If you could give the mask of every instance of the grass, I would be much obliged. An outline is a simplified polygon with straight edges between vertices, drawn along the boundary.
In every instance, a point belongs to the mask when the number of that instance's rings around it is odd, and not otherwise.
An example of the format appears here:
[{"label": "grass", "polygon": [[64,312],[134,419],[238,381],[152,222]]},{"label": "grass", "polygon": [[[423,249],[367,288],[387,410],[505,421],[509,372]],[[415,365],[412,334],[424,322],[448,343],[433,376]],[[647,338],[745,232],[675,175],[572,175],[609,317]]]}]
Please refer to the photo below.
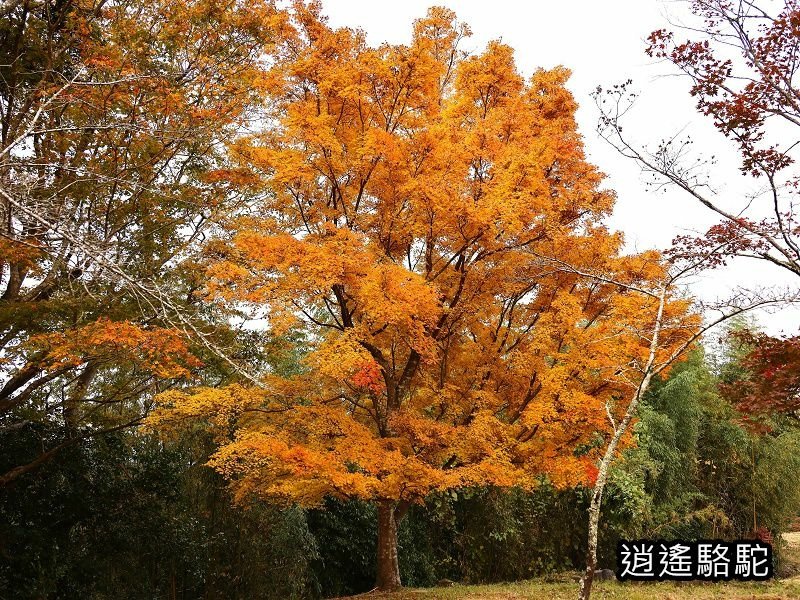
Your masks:
[{"label": "grass", "polygon": [[[641,600],[704,600],[719,599],[742,600],[756,599],[767,600],[787,600],[800,598],[800,579],[765,582],[693,583],[679,584],[668,582],[643,584],[607,582],[597,583],[593,588],[592,598],[598,599]],[[537,599],[560,600],[575,600],[579,586],[575,582],[563,583],[550,583],[538,580],[505,584],[472,586],[458,585],[444,588],[408,589],[393,593],[382,594],[372,593],[351,597],[366,600],[530,600]]]},{"label": "grass", "polygon": [[800,576],[800,531],[783,534],[782,561],[779,571],[779,576],[787,578],[796,577]]},{"label": "grass", "polygon": [[[591,597],[596,600],[710,600],[714,599],[745,600],[791,600],[800,599],[800,531],[783,534],[781,579],[765,582],[676,583],[672,582],[649,583],[643,584],[638,583],[596,582]],[[557,581],[539,579],[530,581],[491,585],[454,585],[450,587],[419,589],[406,589],[393,593],[369,593],[351,597],[360,600],[576,600],[578,589],[578,573],[567,573],[559,575]]]}]

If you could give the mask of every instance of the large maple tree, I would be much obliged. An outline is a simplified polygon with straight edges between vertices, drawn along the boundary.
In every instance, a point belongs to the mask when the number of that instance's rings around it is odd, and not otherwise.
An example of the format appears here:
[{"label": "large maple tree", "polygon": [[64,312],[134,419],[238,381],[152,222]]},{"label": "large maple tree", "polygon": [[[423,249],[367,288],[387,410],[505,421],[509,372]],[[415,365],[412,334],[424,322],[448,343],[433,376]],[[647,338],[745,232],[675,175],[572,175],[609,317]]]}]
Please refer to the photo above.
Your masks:
[{"label": "large maple tree", "polygon": [[[658,296],[631,292],[605,279],[582,277],[580,269],[606,273],[639,289],[655,288],[665,272],[657,254],[621,256],[621,237],[601,225],[613,205],[613,194],[601,188],[602,175],[586,161],[574,119],[575,102],[566,87],[567,69],[539,70],[527,81],[516,71],[511,48],[494,41],[479,55],[467,55],[458,44],[470,31],[447,9],[434,9],[415,23],[410,44],[368,46],[361,31],[329,28],[316,5],[294,4],[265,86],[268,111],[263,130],[230,147],[241,167],[218,176],[257,192],[248,209],[231,216],[221,234],[205,248],[208,267],[207,300],[241,315],[243,310],[277,335],[301,332],[308,351],[299,372],[291,376],[265,375],[262,387],[241,385],[166,393],[151,423],[162,428],[200,417],[219,429],[221,446],[210,463],[229,478],[241,501],[256,495],[311,506],[327,495],[372,500],[378,507],[378,588],[400,586],[396,530],[408,507],[436,490],[479,485],[532,487],[545,476],[560,486],[593,480],[596,461],[619,409],[616,402],[637,384],[626,376],[646,361]],[[659,353],[686,339],[686,301],[666,302]]]}]

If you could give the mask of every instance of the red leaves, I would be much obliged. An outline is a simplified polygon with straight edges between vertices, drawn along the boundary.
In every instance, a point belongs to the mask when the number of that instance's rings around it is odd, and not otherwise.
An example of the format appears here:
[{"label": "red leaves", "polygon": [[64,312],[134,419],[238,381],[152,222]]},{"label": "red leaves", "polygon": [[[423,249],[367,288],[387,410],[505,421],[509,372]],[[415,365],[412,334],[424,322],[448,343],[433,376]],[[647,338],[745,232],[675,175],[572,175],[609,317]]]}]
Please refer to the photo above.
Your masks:
[{"label": "red leaves", "polygon": [[662,58],[666,56],[668,47],[672,42],[673,34],[663,29],[652,31],[647,39],[648,45],[646,52],[649,57]]},{"label": "red leaves", "polygon": [[588,462],[585,467],[585,473],[587,485],[591,487],[595,485],[597,478],[599,474],[599,470],[597,466]]},{"label": "red leaves", "polygon": [[[792,160],[774,147],[758,148],[765,138],[764,125],[768,117],[786,117],[792,124],[798,109],[797,95],[792,82],[798,58],[797,38],[799,34],[800,12],[789,5],[777,16],[757,19],[761,25],[756,29],[752,25],[752,15],[740,12],[727,2],[712,3],[696,2],[692,10],[705,20],[705,39],[675,43],[673,34],[662,29],[650,34],[646,52],[651,57],[668,59],[692,78],[691,94],[697,98],[697,107],[704,114],[713,118],[715,126],[725,135],[737,140],[742,156],[742,171],[756,177],[771,176],[790,165]],[[743,60],[736,64],[729,58],[722,57],[732,45]]]},{"label": "red leaves", "polygon": [[686,235],[677,236],[673,240],[671,249],[665,253],[669,260],[676,262],[684,260],[701,260],[710,268],[725,266],[729,258],[733,256],[757,256],[768,251],[769,247],[762,234],[767,236],[779,234],[773,224],[767,221],[755,222],[743,218],[739,218],[734,221],[725,221],[710,227],[703,238]]},{"label": "red leaves", "polygon": [[383,392],[384,384],[381,370],[379,365],[373,360],[365,361],[350,379],[354,386],[364,389],[376,394]]},{"label": "red leaves", "polygon": [[785,338],[776,338],[760,333],[738,332],[733,334],[737,342],[752,348],[740,363],[747,373],[743,379],[722,386],[722,390],[744,413],[754,417],[765,414],[776,413],[790,414],[800,410],[800,336]]}]

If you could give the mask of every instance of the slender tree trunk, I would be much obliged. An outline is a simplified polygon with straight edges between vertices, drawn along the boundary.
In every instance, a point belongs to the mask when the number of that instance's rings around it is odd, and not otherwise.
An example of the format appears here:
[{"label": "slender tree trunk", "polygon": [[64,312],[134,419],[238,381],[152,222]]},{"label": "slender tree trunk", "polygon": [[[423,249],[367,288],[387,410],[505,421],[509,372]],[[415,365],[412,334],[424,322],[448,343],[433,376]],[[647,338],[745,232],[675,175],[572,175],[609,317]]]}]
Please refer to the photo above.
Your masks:
[{"label": "slender tree trunk", "polygon": [[597,551],[599,523],[603,492],[606,484],[609,470],[614,459],[619,442],[622,436],[627,430],[640,402],[642,397],[649,387],[652,375],[649,364],[648,369],[644,377],[630,402],[623,418],[615,428],[614,434],[599,465],[597,478],[593,487],[589,511],[589,525],[586,564],[586,568],[580,584],[579,600],[589,600],[595,571],[597,566]]},{"label": "slender tree trunk", "polygon": [[78,415],[80,405],[85,399],[91,383],[97,370],[96,365],[94,361],[89,361],[84,369],[74,382],[72,389],[68,395],[63,411],[64,420],[67,437],[72,438],[78,436],[79,414]]},{"label": "slender tree trunk", "polygon": [[605,451],[599,466],[597,478],[593,487],[589,511],[589,526],[587,546],[586,568],[580,583],[578,600],[589,600],[597,563],[597,549],[599,522],[602,498],[608,475],[609,469],[615,457],[616,450],[622,437],[627,430],[643,396],[649,387],[652,378],[656,371],[655,361],[659,338],[662,325],[666,298],[666,286],[661,292],[647,361],[642,371],[642,378],[637,388],[633,394],[622,419],[619,423],[615,422],[609,410],[608,414],[614,433]]},{"label": "slender tree trunk", "polygon": [[594,573],[596,569],[597,538],[599,515],[600,501],[595,499],[599,497],[593,489],[592,499],[589,511],[589,527],[588,544],[585,571],[580,583],[579,600],[589,600],[593,583]]},{"label": "slender tree trunk", "polygon": [[407,508],[403,503],[399,504],[393,501],[379,501],[377,506],[378,514],[377,559],[377,575],[376,588],[381,591],[392,591],[401,587],[399,567],[397,537],[398,539],[398,528]]}]

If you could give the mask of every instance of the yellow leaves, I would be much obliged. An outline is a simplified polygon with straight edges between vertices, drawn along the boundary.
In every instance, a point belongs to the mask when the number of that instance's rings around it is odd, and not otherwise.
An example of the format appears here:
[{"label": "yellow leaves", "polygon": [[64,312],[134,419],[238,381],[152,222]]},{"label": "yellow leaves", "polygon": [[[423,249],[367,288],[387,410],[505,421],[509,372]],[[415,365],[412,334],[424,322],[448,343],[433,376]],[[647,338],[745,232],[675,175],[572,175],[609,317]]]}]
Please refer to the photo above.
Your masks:
[{"label": "yellow leaves", "polygon": [[213,184],[228,183],[231,187],[239,189],[248,187],[258,182],[258,178],[254,176],[251,170],[243,169],[215,169],[202,174],[201,178],[204,182]]},{"label": "yellow leaves", "polygon": [[587,460],[582,457],[566,456],[559,459],[548,472],[549,479],[555,487],[560,488],[571,487],[581,484],[593,484],[596,477],[596,473],[591,464],[587,464]]},{"label": "yellow leaves", "polygon": [[535,104],[543,117],[549,120],[559,119],[565,119],[563,126],[571,131],[575,130],[572,124],[577,104],[565,86],[571,74],[570,70],[562,66],[550,70],[538,69],[531,78],[530,95],[531,99]]},{"label": "yellow leaves", "polygon": [[420,415],[414,411],[402,410],[392,416],[389,424],[394,434],[404,440],[419,454],[423,453],[428,457],[444,461],[448,457],[443,457],[440,453],[448,451],[454,439],[452,425],[445,422],[438,422]]},{"label": "yellow leaves", "polygon": [[[210,278],[209,288],[214,294],[229,300],[235,297],[242,301],[254,303],[274,303],[276,308],[282,302],[292,307],[292,301],[302,301],[305,296],[329,289],[334,285],[362,279],[364,272],[364,266],[369,263],[368,253],[358,235],[343,229],[327,228],[320,234],[308,235],[301,239],[292,235],[282,234],[275,235],[255,230],[245,229],[236,235],[230,245],[216,243],[207,253],[212,261],[208,271]],[[213,261],[215,254],[223,260]]]},{"label": "yellow leaves", "polygon": [[461,39],[470,36],[472,32],[467,24],[458,22],[456,14],[451,10],[441,6],[434,6],[429,8],[425,17],[415,20],[413,26],[413,39],[415,44],[426,42],[432,45],[431,53],[438,61],[445,61],[449,60],[456,48],[457,42]]},{"label": "yellow leaves", "polygon": [[512,48],[497,41],[489,42],[486,52],[478,56],[467,58],[461,63],[457,74],[456,85],[457,94],[477,110],[476,114],[484,116],[491,109],[502,106],[511,100],[517,97],[523,88],[524,82],[517,72],[514,62]]},{"label": "yellow leaves", "polygon": [[441,306],[435,288],[418,275],[396,265],[380,263],[368,270],[363,279],[355,285],[354,295],[358,300],[364,315],[364,320],[375,328],[390,327],[405,332],[409,345],[422,354],[428,355],[432,352],[431,343],[426,333],[434,324],[441,312]]},{"label": "yellow leaves", "polygon": [[156,396],[156,409],[147,417],[146,426],[163,431],[177,429],[189,422],[201,420],[209,423],[215,428],[225,429],[244,412],[266,406],[267,402],[263,390],[244,388],[235,384],[221,388],[198,388],[189,393],[177,390],[169,390]]},{"label": "yellow leaves", "polygon": [[359,343],[353,331],[341,335],[329,337],[312,353],[307,357],[305,362],[321,377],[326,377],[336,380],[343,380],[352,378],[357,372],[372,362],[371,356]]},{"label": "yellow leaves", "polygon": [[468,425],[462,428],[455,444],[455,450],[465,463],[475,463],[487,457],[494,455],[496,451],[506,445],[513,443],[511,433],[504,423],[495,416],[492,412],[484,410],[478,410],[470,417]]},{"label": "yellow leaves", "polygon": [[4,237],[0,239],[0,263],[9,263],[23,270],[32,270],[32,274],[37,274],[38,270],[37,264],[39,260],[45,256],[44,252],[35,247],[37,241],[31,240],[26,243],[20,243],[12,239]]},{"label": "yellow leaves", "polygon": [[371,498],[380,493],[380,481],[376,475],[396,472],[395,464],[404,460],[396,451],[382,452],[380,446],[367,429],[352,422],[340,411],[331,408],[302,406],[286,416],[279,426],[269,424],[238,432],[234,441],[221,447],[209,463],[228,477],[243,482],[238,488],[238,494],[256,493],[276,497],[290,498],[294,502],[310,505],[320,501],[324,495],[331,494]]},{"label": "yellow leaves", "polygon": [[[263,131],[232,146],[237,168],[213,176],[263,190],[250,212],[225,223],[224,240],[213,241],[206,252],[211,297],[266,318],[275,334],[291,326],[305,328],[309,347],[304,374],[290,378],[270,377],[266,393],[248,395],[242,390],[207,390],[163,396],[162,423],[170,417],[203,419],[220,429],[236,431],[235,440],[223,443],[211,464],[227,476],[242,499],[254,493],[310,504],[328,495],[417,500],[433,490],[468,485],[531,486],[543,475],[563,486],[590,479],[594,452],[576,458],[575,450],[610,432],[605,405],[631,391],[630,371],[648,352],[647,334],[654,318],[652,298],[570,272],[569,265],[588,273],[608,273],[631,285],[655,288],[665,269],[656,254],[620,257],[621,236],[607,231],[600,220],[613,204],[613,194],[601,189],[602,174],[586,162],[574,119],[575,102],[565,85],[569,72],[562,68],[536,72],[528,83],[516,70],[511,49],[495,41],[479,56],[463,57],[455,46],[468,32],[447,9],[434,9],[416,23],[412,45],[368,48],[361,33],[328,28],[315,5],[295,4],[270,74],[261,80],[271,114]],[[687,304],[669,303],[668,347],[685,333]]]}]

